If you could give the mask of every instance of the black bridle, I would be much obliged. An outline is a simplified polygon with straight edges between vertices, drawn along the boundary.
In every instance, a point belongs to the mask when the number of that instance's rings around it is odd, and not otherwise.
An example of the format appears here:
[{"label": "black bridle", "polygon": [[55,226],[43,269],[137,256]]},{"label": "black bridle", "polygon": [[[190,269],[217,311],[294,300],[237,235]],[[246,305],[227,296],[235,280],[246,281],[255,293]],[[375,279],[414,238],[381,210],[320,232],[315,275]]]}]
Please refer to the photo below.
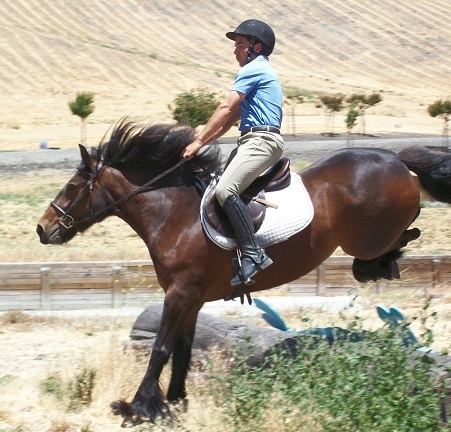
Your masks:
[{"label": "black bridle", "polygon": [[179,167],[188,160],[182,159],[176,164],[138,188],[132,192],[124,196],[103,208],[76,222],[71,213],[73,214],[76,207],[85,195],[85,192],[89,192],[89,200],[91,197],[95,181],[103,166],[103,162],[101,159],[97,164],[94,172],[89,174],[89,178],[82,191],[71,204],[68,210],[64,210],[53,201],[49,205],[54,209],[57,215],[59,214],[58,221],[61,226],[67,230],[73,228],[78,229],[79,226],[92,221],[93,220],[97,221],[98,216],[102,215],[119,204],[130,199],[134,196],[143,192],[151,190],[150,186]]}]

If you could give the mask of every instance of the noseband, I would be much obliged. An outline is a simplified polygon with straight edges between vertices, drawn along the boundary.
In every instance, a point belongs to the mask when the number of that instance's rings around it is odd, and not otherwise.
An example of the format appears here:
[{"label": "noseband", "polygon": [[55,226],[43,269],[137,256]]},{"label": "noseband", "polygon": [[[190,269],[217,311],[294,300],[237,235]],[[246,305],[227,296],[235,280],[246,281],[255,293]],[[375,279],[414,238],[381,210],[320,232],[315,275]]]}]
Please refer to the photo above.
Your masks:
[{"label": "noseband", "polygon": [[[68,229],[75,227],[87,219],[85,219],[79,222],[75,222],[74,218],[70,215],[74,210],[83,197],[85,191],[89,191],[90,196],[94,187],[94,183],[99,173],[103,166],[103,159],[99,160],[93,173],[89,173],[89,178],[83,190],[72,203],[67,211],[64,210],[53,201],[49,204],[55,211],[57,215],[59,214],[58,222],[63,228]],[[87,218],[90,219],[91,217]]]},{"label": "noseband", "polygon": [[132,192],[115,201],[111,204],[96,212],[78,221],[75,221],[74,217],[71,215],[87,191],[89,192],[89,198],[91,197],[95,181],[103,166],[103,160],[98,161],[94,172],[89,174],[89,179],[82,191],[73,202],[70,206],[68,210],[64,210],[53,201],[49,204],[59,216],[58,221],[61,226],[67,230],[73,228],[77,229],[82,224],[96,220],[99,215],[103,214],[112,208],[140,193],[151,190],[150,186],[152,185],[165,176],[179,167],[186,162],[186,159],[182,159],[176,164],[138,188]]}]

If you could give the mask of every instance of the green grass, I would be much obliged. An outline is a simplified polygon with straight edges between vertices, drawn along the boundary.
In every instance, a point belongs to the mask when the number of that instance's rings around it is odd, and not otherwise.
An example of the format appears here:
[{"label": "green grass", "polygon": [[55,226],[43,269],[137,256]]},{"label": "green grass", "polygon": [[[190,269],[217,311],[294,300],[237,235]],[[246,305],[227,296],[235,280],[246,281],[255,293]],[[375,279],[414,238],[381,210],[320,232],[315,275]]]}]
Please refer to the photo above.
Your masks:
[{"label": "green grass", "polygon": [[[40,205],[44,202],[49,201],[49,197],[53,198],[64,185],[64,183],[51,182],[44,184],[40,182],[33,184],[29,181],[28,182],[29,186],[25,189],[12,187],[2,191],[0,191],[0,201],[16,205],[26,205],[32,207]],[[12,181],[16,181],[20,182],[23,181],[19,175],[14,179],[10,179],[9,184]]]}]

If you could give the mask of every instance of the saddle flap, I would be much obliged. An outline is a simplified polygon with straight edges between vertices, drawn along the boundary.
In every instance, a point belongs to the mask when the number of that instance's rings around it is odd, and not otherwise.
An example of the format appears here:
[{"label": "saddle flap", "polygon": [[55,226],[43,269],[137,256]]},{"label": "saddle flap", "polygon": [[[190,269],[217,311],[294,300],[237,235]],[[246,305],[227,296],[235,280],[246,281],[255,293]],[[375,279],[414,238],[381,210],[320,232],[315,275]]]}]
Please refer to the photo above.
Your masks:
[{"label": "saddle flap", "polygon": [[[251,199],[257,197],[261,199],[265,199],[265,191],[275,191],[283,189],[289,186],[291,181],[290,162],[288,158],[282,158],[250,185],[240,197],[247,207],[253,222],[255,233],[259,230],[264,220],[266,212],[266,205]],[[232,228],[224,211],[217,201],[215,195],[215,188],[212,188],[205,198],[204,214],[210,225],[217,231],[229,237],[234,238],[234,233]]]},{"label": "saddle flap", "polygon": [[[213,188],[208,192],[209,196],[206,197],[205,210],[205,216],[212,227],[217,231],[228,237],[234,238],[234,232],[225,212],[216,199],[215,192],[215,188]],[[257,231],[261,226],[263,222],[266,210],[266,206],[247,197],[241,197],[247,208],[251,217],[254,226],[254,230]],[[264,199],[264,193],[260,193],[257,197]]]}]

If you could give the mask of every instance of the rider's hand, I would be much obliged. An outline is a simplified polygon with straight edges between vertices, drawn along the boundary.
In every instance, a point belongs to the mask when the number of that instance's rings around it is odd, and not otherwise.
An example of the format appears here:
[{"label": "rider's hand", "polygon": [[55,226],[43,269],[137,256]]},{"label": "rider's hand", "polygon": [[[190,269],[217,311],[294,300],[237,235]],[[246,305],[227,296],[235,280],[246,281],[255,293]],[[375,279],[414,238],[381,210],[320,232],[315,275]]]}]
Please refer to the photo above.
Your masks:
[{"label": "rider's hand", "polygon": [[197,139],[196,140],[187,146],[182,153],[182,157],[187,160],[189,160],[193,158],[203,146],[201,142]]}]

